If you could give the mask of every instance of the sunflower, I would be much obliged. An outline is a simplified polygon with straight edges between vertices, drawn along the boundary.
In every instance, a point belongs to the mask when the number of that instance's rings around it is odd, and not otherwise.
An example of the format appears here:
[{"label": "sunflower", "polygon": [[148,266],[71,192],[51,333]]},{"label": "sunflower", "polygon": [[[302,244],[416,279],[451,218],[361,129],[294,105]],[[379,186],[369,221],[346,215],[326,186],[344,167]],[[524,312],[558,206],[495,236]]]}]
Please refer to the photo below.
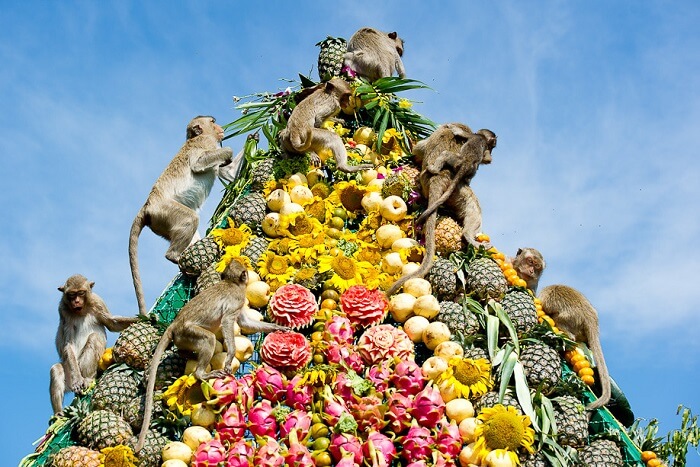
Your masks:
[{"label": "sunflower", "polygon": [[329,280],[332,287],[336,288],[341,292],[354,285],[358,285],[363,284],[363,278],[368,270],[374,268],[372,264],[362,261],[356,261],[355,259],[346,257],[342,253],[336,256],[326,255],[320,257],[318,261],[318,269],[320,273],[331,272],[332,276]]},{"label": "sunflower", "polygon": [[238,245],[244,248],[247,244],[252,233],[251,228],[244,224],[239,227],[235,227],[235,222],[229,217],[228,222],[229,227],[224,229],[215,229],[211,231],[211,235],[214,239],[222,247]]},{"label": "sunflower", "polygon": [[490,372],[491,367],[487,359],[472,359],[455,356],[450,359],[448,363],[448,369],[443,372],[438,378],[437,383],[440,384],[446,382],[454,388],[459,397],[469,398],[470,396],[478,397],[488,392],[493,385]]},{"label": "sunflower", "polygon": [[284,178],[280,180],[270,180],[265,183],[262,193],[263,198],[267,199],[270,194],[275,190],[279,188],[285,188],[287,182]]},{"label": "sunflower", "polygon": [[234,260],[238,261],[246,267],[246,269],[252,269],[250,258],[244,255],[241,255],[241,251],[244,245],[235,245],[233,246],[229,246],[225,248],[224,253],[221,258],[217,264],[216,271],[222,273],[226,268],[231,261]]},{"label": "sunflower", "polygon": [[488,408],[483,408],[477,418],[482,422],[475,430],[476,441],[474,447],[474,455],[481,462],[492,450],[505,450],[507,454],[514,463],[519,463],[517,451],[522,448],[533,454],[534,431],[531,427],[531,422],[529,417],[525,415],[519,415],[515,407],[499,405]]},{"label": "sunflower", "polygon": [[[326,207],[326,202],[319,196],[314,196],[314,199],[308,204],[304,208],[308,215],[318,220],[324,224],[330,218],[330,214]],[[319,184],[317,183],[314,187]]]},{"label": "sunflower", "polygon": [[348,181],[342,181],[334,184],[334,191],[329,195],[328,200],[336,205],[341,205],[350,212],[354,212],[363,209],[361,202],[363,197],[368,191],[367,187],[361,184],[358,184],[356,180]]},{"label": "sunflower", "polygon": [[381,151],[386,160],[390,161],[397,162],[405,155],[401,146],[400,142],[403,138],[403,135],[395,129],[391,128],[386,130],[382,138],[382,147]]},{"label": "sunflower", "polygon": [[317,235],[323,232],[323,226],[319,220],[306,214],[305,212],[297,212],[289,215],[281,216],[281,222],[284,233],[285,233],[294,238],[300,236],[312,234]]},{"label": "sunflower", "polygon": [[365,218],[361,223],[359,228],[356,234],[359,239],[365,242],[372,243],[376,243],[373,237],[376,231],[383,223],[383,219],[378,211],[372,211],[367,214]]},{"label": "sunflower", "polygon": [[289,245],[289,253],[291,257],[291,261],[295,264],[302,264],[315,263],[319,255],[326,254],[328,249],[325,244],[326,236],[325,232],[321,232],[302,235],[290,240]]},{"label": "sunflower", "polygon": [[283,237],[271,241],[268,247],[268,251],[276,253],[280,255],[285,255],[289,254],[291,245],[292,239],[287,237]]},{"label": "sunflower", "polygon": [[379,264],[383,258],[382,253],[382,249],[376,242],[372,243],[358,239],[357,243],[359,247],[355,253],[353,257],[359,261],[364,261],[368,262],[372,264]]},{"label": "sunflower", "polygon": [[261,277],[271,284],[271,281],[275,280],[283,284],[289,281],[296,271],[294,267],[289,264],[289,259],[285,256],[278,255],[271,251],[267,251],[258,261],[259,273]]},{"label": "sunflower", "polygon": [[204,401],[205,398],[201,390],[201,385],[194,375],[190,374],[179,378],[163,393],[161,397],[171,411],[175,411],[184,416],[189,416],[193,410],[194,406]]},{"label": "sunflower", "polygon": [[399,253],[403,262],[406,263],[410,262],[421,263],[423,259],[425,252],[425,247],[417,245],[407,248],[402,248]]}]

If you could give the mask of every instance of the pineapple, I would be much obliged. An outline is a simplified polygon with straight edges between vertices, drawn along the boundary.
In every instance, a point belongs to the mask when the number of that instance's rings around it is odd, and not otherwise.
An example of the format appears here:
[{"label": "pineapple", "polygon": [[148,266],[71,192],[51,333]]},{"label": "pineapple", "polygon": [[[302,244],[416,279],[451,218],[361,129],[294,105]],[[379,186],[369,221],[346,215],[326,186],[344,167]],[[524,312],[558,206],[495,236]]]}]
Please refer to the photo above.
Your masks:
[{"label": "pineapple", "polygon": [[426,278],[431,284],[433,293],[441,300],[453,300],[457,294],[457,285],[456,266],[451,261],[442,258],[438,258],[431,268]]},{"label": "pineapple", "polygon": [[529,293],[517,289],[513,289],[505,295],[501,302],[502,307],[511,320],[518,333],[525,333],[531,330],[538,322],[536,308],[532,297]]},{"label": "pineapple", "polygon": [[463,246],[462,237],[462,228],[455,220],[450,217],[438,217],[435,229],[435,248],[437,253],[445,256],[456,251],[461,251]]},{"label": "pineapple", "polygon": [[489,356],[486,350],[482,348],[478,347],[465,347],[463,344],[464,352],[464,358],[468,358],[474,360],[481,359],[490,360]]},{"label": "pineapple", "polygon": [[402,166],[400,170],[396,170],[387,176],[382,185],[382,197],[386,198],[393,195],[401,197],[404,201],[408,201],[411,192],[417,188],[419,171],[415,168],[410,166]]},{"label": "pineapple", "polygon": [[554,408],[554,416],[557,429],[557,440],[561,445],[575,447],[580,447],[584,445],[588,435],[588,420],[583,406],[579,400],[572,396],[561,396],[551,400]]},{"label": "pineapple", "polygon": [[139,388],[139,381],[132,375],[132,371],[128,370],[120,370],[116,366],[115,369],[105,372],[96,384],[92,397],[92,410],[108,410],[118,414],[129,402],[133,398],[137,395]]},{"label": "pineapple", "polygon": [[[155,389],[157,390],[165,388],[174,382],[178,378],[184,374],[187,359],[175,350],[171,349],[165,352],[158,367],[155,382]],[[147,375],[144,374],[144,386]]]},{"label": "pineapple", "polygon": [[445,323],[448,327],[453,336],[462,335],[471,335],[476,333],[479,329],[479,324],[475,315],[469,311],[464,309],[463,305],[455,302],[444,301],[439,303],[440,311],[436,320]]},{"label": "pineapple", "polygon": [[251,237],[246,247],[241,250],[241,255],[249,258],[252,265],[256,265],[260,257],[268,248],[269,242],[266,238],[262,237]]},{"label": "pineapple", "polygon": [[92,448],[100,450],[109,447],[128,443],[133,434],[131,427],[128,423],[119,416],[107,410],[95,410],[87,415],[77,426],[78,439],[80,444]]},{"label": "pineapple", "polygon": [[523,456],[521,458],[521,467],[550,467],[551,465],[546,459],[542,453],[538,453],[536,454],[531,454],[527,457]]},{"label": "pineapple", "polygon": [[234,221],[236,225],[245,224],[253,229],[260,225],[266,213],[266,201],[260,193],[252,192],[238,199],[234,204],[229,213],[229,215]]},{"label": "pineapple", "polygon": [[213,263],[202,272],[197,279],[195,285],[195,294],[199,294],[203,290],[210,286],[215,284],[221,281],[221,277],[220,273],[216,270],[217,264]]},{"label": "pineapple", "polygon": [[619,447],[613,440],[599,439],[590,443],[590,445],[583,448],[579,451],[579,457],[585,467],[622,467],[624,464],[621,452]]},{"label": "pineapple", "polygon": [[316,44],[320,49],[318,60],[318,70],[320,81],[327,81],[335,76],[339,76],[342,70],[344,55],[347,50],[347,43],[345,39],[341,38],[333,38],[329,36],[326,39]]},{"label": "pineapple", "polygon": [[515,408],[518,414],[522,415],[522,410],[520,405],[510,389],[507,389],[504,395],[503,401],[499,403],[499,395],[498,391],[494,391],[488,392],[479,398],[474,405],[477,414],[479,412],[484,408],[489,408],[494,406],[500,404],[506,407],[510,406]]},{"label": "pineapple", "polygon": [[274,179],[273,170],[275,159],[271,157],[259,161],[254,165],[251,171],[251,189],[254,191],[261,191],[267,182]]},{"label": "pineapple", "polygon": [[113,348],[113,354],[115,362],[120,363],[125,363],[135,369],[142,370],[146,368],[157,345],[160,339],[159,331],[155,326],[148,321],[144,320],[133,324],[121,332]]},{"label": "pineapple", "polygon": [[543,393],[548,394],[554,387],[561,377],[561,358],[558,352],[554,349],[542,343],[533,343],[525,346],[521,349],[520,360],[523,365],[528,383],[532,388],[540,387]]},{"label": "pineapple", "polygon": [[[139,460],[139,467],[159,467],[163,461],[161,454],[163,447],[171,441],[168,438],[162,434],[154,430],[149,430],[145,438],[145,442],[143,447],[139,452],[137,456]],[[133,436],[130,441],[130,445],[135,446],[139,437]]]},{"label": "pineapple", "polygon": [[506,292],[508,283],[498,264],[490,258],[483,257],[472,260],[467,267],[467,290],[479,300],[484,301],[491,299],[500,300]]},{"label": "pineapple", "polygon": [[178,262],[179,268],[184,273],[193,276],[198,276],[209,266],[220,259],[221,253],[220,247],[212,237],[206,237],[199,240],[184,250]]},{"label": "pineapple", "polygon": [[61,449],[50,457],[49,464],[50,467],[100,467],[103,465],[104,455],[97,451],[81,446],[69,446]]}]

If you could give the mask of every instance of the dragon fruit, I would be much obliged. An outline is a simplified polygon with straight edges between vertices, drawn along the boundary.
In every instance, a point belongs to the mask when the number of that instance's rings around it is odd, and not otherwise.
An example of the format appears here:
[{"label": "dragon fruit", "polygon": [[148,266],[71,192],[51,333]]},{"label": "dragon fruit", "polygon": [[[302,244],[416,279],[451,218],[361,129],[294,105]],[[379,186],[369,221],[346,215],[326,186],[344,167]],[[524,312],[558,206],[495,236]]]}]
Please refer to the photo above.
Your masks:
[{"label": "dragon fruit", "polygon": [[263,364],[256,369],[254,375],[253,385],[256,395],[273,403],[279,402],[286,393],[286,379],[282,373],[269,365]]},{"label": "dragon fruit", "polygon": [[229,446],[228,455],[226,465],[229,467],[253,467],[252,460],[255,450],[250,443],[243,439],[238,441],[237,441]]},{"label": "dragon fruit", "polygon": [[448,422],[444,417],[438,424],[438,432],[436,438],[436,444],[439,452],[448,457],[448,459],[456,459],[459,455],[462,445],[462,437],[457,424],[453,422]]},{"label": "dragon fruit", "polygon": [[354,455],[350,454],[344,457],[336,463],[336,467],[360,467],[360,464],[356,463],[354,460]]},{"label": "dragon fruit", "polygon": [[335,342],[341,344],[349,345],[353,343],[353,330],[351,322],[347,317],[338,315],[333,315],[330,319],[326,321],[324,329],[324,340],[328,342]]},{"label": "dragon fruit", "polygon": [[221,421],[216,426],[216,430],[218,435],[221,440],[231,443],[235,442],[243,438],[247,426],[246,424],[244,412],[238,404],[231,404],[221,415]]},{"label": "dragon fruit", "polygon": [[289,447],[284,455],[286,465],[290,467],[314,467],[315,463],[308,448],[303,444],[299,442],[296,430],[292,430],[289,435]]},{"label": "dragon fruit", "polygon": [[274,438],[268,437],[258,439],[260,446],[256,452],[253,459],[253,465],[257,466],[274,467],[281,467],[285,465],[285,459],[280,452],[282,448]]},{"label": "dragon fruit", "polygon": [[329,425],[334,426],[338,423],[342,415],[349,415],[348,408],[342,399],[339,399],[332,394],[330,386],[325,386],[322,396],[323,398],[324,407],[322,416]]},{"label": "dragon fruit", "polygon": [[336,378],[333,387],[335,394],[341,398],[346,404],[353,400],[355,393],[353,388],[352,381],[346,372],[341,372],[336,375]]},{"label": "dragon fruit", "polygon": [[389,467],[394,459],[396,458],[396,449],[391,439],[385,435],[376,431],[372,431],[368,435],[363,447],[363,455],[365,456],[365,460],[370,462],[371,467]]},{"label": "dragon fruit", "polygon": [[429,429],[415,424],[410,427],[407,433],[402,439],[402,447],[401,456],[405,461],[409,462],[412,460],[427,460],[431,457],[434,441],[435,441]]},{"label": "dragon fruit", "polygon": [[221,406],[226,406],[237,400],[238,392],[238,380],[232,375],[228,375],[221,378],[217,378],[212,384],[209,398],[211,403]]},{"label": "dragon fruit", "polygon": [[372,366],[365,372],[366,378],[372,382],[377,392],[384,392],[389,386],[390,379],[394,371],[392,362],[388,360],[385,360]]},{"label": "dragon fruit", "polygon": [[414,360],[405,360],[397,363],[393,374],[390,379],[392,386],[396,387],[399,392],[407,396],[414,396],[417,394],[424,388],[426,381],[423,375],[421,367]]},{"label": "dragon fruit", "polygon": [[351,345],[342,344],[334,342],[328,342],[323,352],[328,363],[335,364],[343,364],[358,372],[362,372],[364,369],[364,365],[360,356],[355,351]]},{"label": "dragon fruit", "polygon": [[329,451],[334,461],[339,462],[350,454],[354,463],[361,464],[363,459],[362,448],[362,443],[360,439],[353,435],[348,433],[333,434],[330,441]]},{"label": "dragon fruit", "polygon": [[226,449],[219,439],[214,438],[199,444],[194,454],[190,465],[193,467],[215,467],[226,460]]},{"label": "dragon fruit", "polygon": [[387,403],[387,411],[385,415],[387,422],[387,429],[397,435],[402,433],[407,430],[411,423],[412,417],[409,411],[412,407],[413,403],[411,398],[397,392],[393,392],[388,398]]},{"label": "dragon fruit", "polygon": [[277,432],[277,423],[273,412],[274,410],[270,402],[266,400],[259,401],[249,410],[248,417],[248,428],[253,435],[258,436],[267,436],[274,437]]},{"label": "dragon fruit", "polygon": [[362,398],[357,397],[349,405],[350,412],[356,420],[359,432],[374,431],[379,431],[386,425],[387,421],[384,417],[387,407],[383,403],[382,399],[374,395],[370,395]]},{"label": "dragon fruit", "polygon": [[428,385],[416,395],[413,401],[413,405],[410,410],[411,415],[416,419],[421,426],[431,428],[435,427],[438,421],[444,416],[445,410],[445,404],[438,389],[432,385]]},{"label": "dragon fruit", "polygon": [[307,411],[295,409],[287,415],[285,420],[279,426],[280,437],[283,439],[288,437],[292,432],[296,432],[296,437],[303,439],[308,435],[311,425],[311,417]]},{"label": "dragon fruit", "polygon": [[313,397],[313,387],[309,385],[300,384],[302,378],[300,375],[296,375],[289,383],[286,390],[286,398],[285,403],[294,409],[305,410],[310,410]]},{"label": "dragon fruit", "polygon": [[237,380],[237,392],[236,390],[238,404],[246,410],[250,409],[255,399],[255,391],[253,386],[254,378],[253,374],[250,373],[242,377]]}]

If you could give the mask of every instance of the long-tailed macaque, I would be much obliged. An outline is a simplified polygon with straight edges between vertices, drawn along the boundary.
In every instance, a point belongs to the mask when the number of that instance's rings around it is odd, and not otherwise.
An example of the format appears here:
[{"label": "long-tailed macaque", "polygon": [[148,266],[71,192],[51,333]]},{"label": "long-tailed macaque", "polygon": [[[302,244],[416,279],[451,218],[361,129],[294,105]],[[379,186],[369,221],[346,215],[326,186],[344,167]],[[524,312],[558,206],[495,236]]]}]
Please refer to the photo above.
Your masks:
[{"label": "long-tailed macaque", "polygon": [[232,162],[232,149],[227,147],[219,147],[224,135],[222,127],[215,123],[215,118],[208,116],[199,116],[190,121],[187,127],[187,140],[157,180],[154,185],[145,203],[136,216],[131,227],[129,242],[129,260],[140,313],[144,316],[147,312],[138,265],[138,239],[144,227],[149,226],[153,232],[169,241],[170,245],[164,257],[177,264],[180,256],[186,247],[198,240],[199,210],[208,196],[218,175],[228,178],[224,167]]},{"label": "long-tailed macaque", "polygon": [[519,277],[525,281],[529,289],[536,293],[540,278],[546,266],[543,256],[539,251],[533,248],[519,248],[516,255],[511,262]]},{"label": "long-tailed macaque", "polygon": [[404,46],[403,40],[399,38],[396,32],[385,33],[373,28],[365,27],[357,31],[349,40],[347,46],[347,51],[344,57],[344,67],[353,73],[367,79],[371,82],[383,77],[391,77],[395,70],[401,78],[405,78],[405,70],[401,58],[403,54]]},{"label": "long-tailed macaque", "polygon": [[333,131],[321,128],[321,124],[328,119],[336,116],[341,110],[350,108],[353,91],[349,84],[345,80],[338,78],[334,78],[329,81],[300,92],[298,97],[300,100],[290,115],[286,128],[280,131],[279,137],[282,148],[288,152],[301,154],[307,152],[311,152],[313,157],[318,159],[317,154],[323,149],[331,149],[338,169],[345,172],[356,172],[369,169],[372,165],[364,164],[353,166],[347,165],[348,155],[341,137]]},{"label": "long-tailed macaque", "polygon": [[420,181],[423,194],[428,200],[428,206],[425,212],[418,218],[417,223],[425,220],[424,231],[426,251],[419,269],[397,280],[386,293],[391,296],[409,279],[415,277],[424,277],[432,266],[435,253],[435,231],[437,220],[437,208],[444,202],[463,227],[463,238],[475,247],[482,246],[475,239],[476,235],[481,229],[481,210],[478,199],[469,185],[479,165],[491,163],[491,151],[496,143],[496,136],[487,129],[475,134],[465,124],[454,123],[442,125],[427,138],[419,142],[414,148],[413,152],[422,162]]},{"label": "long-tailed macaque", "polygon": [[[153,405],[155,382],[158,366],[163,354],[171,342],[180,350],[194,352],[197,356],[197,364],[193,375],[200,380],[222,377],[230,373],[231,365],[236,352],[234,329],[236,324],[250,332],[269,332],[290,329],[283,326],[267,322],[257,321],[244,314],[245,294],[248,275],[246,268],[237,261],[233,259],[221,275],[221,281],[203,290],[186,304],[168,327],[161,338],[152,357],[148,371],[144,419],[135,452],[139,452],[143,446],[150,422]],[[215,332],[221,328],[227,352],[227,357],[222,370],[205,372],[215,351],[216,339]]]},{"label": "long-tailed macaque", "polygon": [[64,285],[57,288],[62,294],[59,306],[59,324],[56,337],[56,346],[61,362],[53,365],[50,371],[50,397],[54,415],[62,412],[63,399],[66,392],[74,392],[79,394],[90,385],[96,374],[99,360],[106,348],[106,336],[105,327],[114,332],[122,331],[131,324],[137,321],[137,317],[125,317],[112,315],[102,299],[92,291],[94,284],[82,275],[73,275],[67,279]]}]

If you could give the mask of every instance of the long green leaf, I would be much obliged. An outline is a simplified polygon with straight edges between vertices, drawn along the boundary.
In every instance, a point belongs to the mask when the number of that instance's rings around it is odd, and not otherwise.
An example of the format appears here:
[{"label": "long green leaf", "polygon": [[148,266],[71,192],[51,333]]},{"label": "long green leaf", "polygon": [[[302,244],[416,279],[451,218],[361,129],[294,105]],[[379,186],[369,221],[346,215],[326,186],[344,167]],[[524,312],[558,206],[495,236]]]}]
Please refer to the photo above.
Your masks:
[{"label": "long green leaf", "polygon": [[503,399],[504,396],[517,363],[519,364],[517,354],[510,352],[506,357],[504,362],[500,368],[500,378],[501,378],[499,390],[499,401]]},{"label": "long green leaf", "polygon": [[537,417],[533,407],[529,389],[522,364],[518,360],[514,366],[514,371],[516,394],[519,402],[524,413],[529,416],[535,428],[539,429],[539,426],[537,422]]},{"label": "long green leaf", "polygon": [[505,312],[500,304],[491,299],[488,306],[492,308],[500,320],[505,326],[509,333],[511,340],[514,346],[517,353],[519,354],[519,343],[518,339],[517,332],[509,316]]},{"label": "long green leaf", "polygon": [[487,340],[489,355],[491,359],[493,359],[498,345],[498,333],[500,325],[498,318],[492,315],[487,315]]}]

